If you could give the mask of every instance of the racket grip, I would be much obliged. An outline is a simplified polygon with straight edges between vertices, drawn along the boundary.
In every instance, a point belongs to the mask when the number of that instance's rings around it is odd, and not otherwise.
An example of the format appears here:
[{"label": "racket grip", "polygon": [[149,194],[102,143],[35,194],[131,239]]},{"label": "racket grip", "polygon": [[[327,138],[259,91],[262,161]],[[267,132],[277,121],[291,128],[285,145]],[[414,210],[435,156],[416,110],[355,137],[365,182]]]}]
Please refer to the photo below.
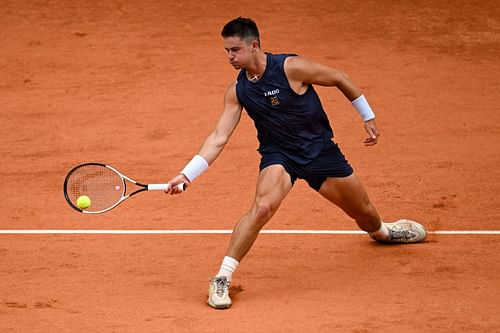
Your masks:
[{"label": "racket grip", "polygon": [[[169,188],[171,186],[168,184],[148,184],[148,190],[165,190]],[[186,184],[182,183],[175,186],[181,191],[185,191],[185,185]]]}]

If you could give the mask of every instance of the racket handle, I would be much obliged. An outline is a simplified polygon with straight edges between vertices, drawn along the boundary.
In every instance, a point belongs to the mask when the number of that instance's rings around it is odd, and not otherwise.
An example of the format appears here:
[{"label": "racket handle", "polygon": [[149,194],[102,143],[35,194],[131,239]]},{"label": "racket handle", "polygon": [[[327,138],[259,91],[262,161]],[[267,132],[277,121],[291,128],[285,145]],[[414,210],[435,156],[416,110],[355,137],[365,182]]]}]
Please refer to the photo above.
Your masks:
[{"label": "racket handle", "polygon": [[[165,190],[169,188],[171,186],[168,184],[148,184],[148,190]],[[182,183],[175,186],[181,191],[184,191],[185,189],[185,185],[186,184]]]}]

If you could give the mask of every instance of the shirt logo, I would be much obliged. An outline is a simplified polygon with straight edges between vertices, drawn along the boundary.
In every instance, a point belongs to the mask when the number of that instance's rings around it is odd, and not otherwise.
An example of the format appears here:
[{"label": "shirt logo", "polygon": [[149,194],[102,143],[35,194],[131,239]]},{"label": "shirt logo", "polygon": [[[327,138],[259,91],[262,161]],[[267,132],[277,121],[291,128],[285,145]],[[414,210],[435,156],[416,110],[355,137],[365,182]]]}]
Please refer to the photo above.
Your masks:
[{"label": "shirt logo", "polygon": [[280,91],[278,90],[280,89],[273,89],[275,90],[268,91],[264,93],[265,98],[266,97],[269,97],[270,99],[271,104],[274,106],[280,105],[280,102],[277,96],[275,95],[278,95]]},{"label": "shirt logo", "polygon": [[275,89],[275,90],[268,91],[264,93],[265,98],[266,97],[275,95],[279,94],[280,90],[279,92],[279,89]]}]

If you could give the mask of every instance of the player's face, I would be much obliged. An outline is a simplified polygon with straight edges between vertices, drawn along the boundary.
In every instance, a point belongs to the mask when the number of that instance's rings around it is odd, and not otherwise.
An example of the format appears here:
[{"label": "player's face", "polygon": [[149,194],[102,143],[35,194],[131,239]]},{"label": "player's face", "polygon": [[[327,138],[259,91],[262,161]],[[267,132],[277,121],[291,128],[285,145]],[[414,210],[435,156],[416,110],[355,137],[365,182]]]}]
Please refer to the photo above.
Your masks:
[{"label": "player's face", "polygon": [[224,49],[226,50],[229,63],[236,69],[245,68],[251,61],[253,52],[252,51],[255,46],[254,43],[248,43],[238,37],[228,37],[224,39]]}]

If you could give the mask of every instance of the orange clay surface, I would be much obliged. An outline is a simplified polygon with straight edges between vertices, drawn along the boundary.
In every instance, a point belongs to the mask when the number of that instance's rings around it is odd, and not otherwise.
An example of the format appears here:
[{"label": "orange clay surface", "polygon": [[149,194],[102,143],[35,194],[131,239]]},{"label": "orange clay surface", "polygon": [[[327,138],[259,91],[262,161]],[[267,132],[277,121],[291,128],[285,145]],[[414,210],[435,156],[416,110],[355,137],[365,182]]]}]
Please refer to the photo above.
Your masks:
[{"label": "orange clay surface", "polygon": [[[182,195],[173,197],[157,193],[142,193],[108,214],[85,216],[71,210],[61,194],[65,172],[80,162],[103,161],[141,181],[155,183],[165,181],[177,173],[196,151],[219,117],[224,89],[238,75],[227,62],[219,32],[224,23],[239,15],[253,17],[260,26],[263,49],[272,52],[293,52],[345,71],[364,92],[376,113],[381,135],[379,145],[368,149],[361,144],[365,136],[360,118],[335,88],[318,88],[341,148],[364,183],[371,198],[385,220],[409,217],[420,221],[431,230],[500,230],[500,108],[500,11],[497,1],[263,1],[70,1],[5,1],[0,6],[0,135],[1,229],[230,229],[252,202],[259,161],[255,131],[246,113],[220,159]],[[217,312],[204,304],[209,277],[217,271],[230,237],[226,235],[34,235],[0,234],[0,332],[489,332],[500,331],[500,235],[430,235],[424,244],[386,247],[372,242],[364,235],[261,235],[234,275],[233,308]],[[355,223],[299,180],[266,229],[356,230]]]}]

